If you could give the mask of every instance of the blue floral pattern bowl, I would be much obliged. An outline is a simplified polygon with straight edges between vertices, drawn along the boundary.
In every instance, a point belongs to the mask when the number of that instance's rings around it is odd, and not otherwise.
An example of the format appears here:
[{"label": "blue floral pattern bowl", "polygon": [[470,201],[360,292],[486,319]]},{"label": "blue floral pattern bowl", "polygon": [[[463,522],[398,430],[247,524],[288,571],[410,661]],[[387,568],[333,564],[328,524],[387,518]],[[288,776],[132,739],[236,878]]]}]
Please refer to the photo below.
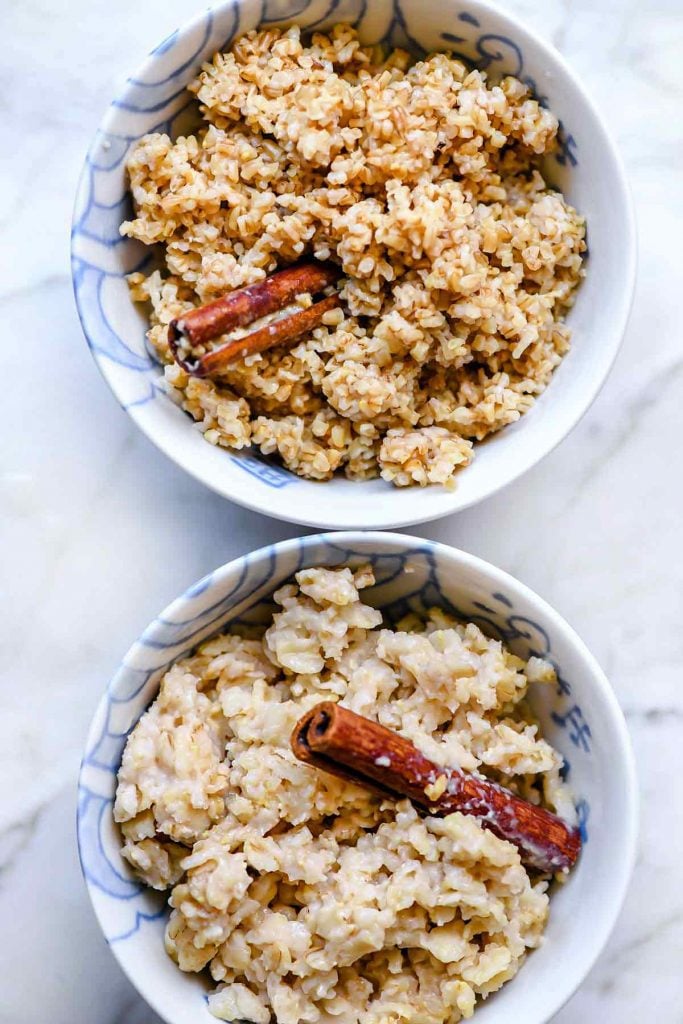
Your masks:
[{"label": "blue floral pattern bowl", "polygon": [[[530,32],[484,0],[228,0],[203,13],[159,44],[112,104],[88,154],[77,195],[72,234],[73,281],[80,318],[93,355],[119,402],[154,443],[192,475],[228,498],[275,517],[327,528],[398,526],[432,519],[476,503],[521,475],[558,444],[586,411],[609,371],[619,345],[630,305],[635,267],[635,235],[630,201],[619,158],[582,87],[559,56]],[[396,490],[381,480],[354,482],[339,477],[324,484],[300,479],[267,458],[246,451],[231,453],[207,444],[186,415],[159,389],[160,370],[145,344],[145,314],[130,301],[125,276],[151,260],[149,249],[119,235],[119,225],[131,213],[124,164],[130,145],[148,131],[179,133],[191,101],[185,88],[204,60],[255,25],[295,22],[310,30],[328,27],[340,21],[356,24],[363,41],[405,46],[416,54],[447,49],[495,77],[511,73],[525,81],[562,120],[561,148],[549,161],[545,174],[587,218],[590,248],[589,271],[570,316],[575,345],[532,411],[481,446],[472,465],[461,474],[455,492],[438,487]]]},{"label": "blue floral pattern bowl", "polygon": [[606,677],[578,637],[561,617],[524,585],[480,559],[446,546],[399,534],[354,532],[309,536],[265,547],[218,569],[191,588],[153,621],[128,653],[99,705],[89,735],[79,783],[78,839],[83,872],[100,925],[117,958],[140,992],[169,1024],[212,1022],[204,997],[209,986],[200,977],[183,975],[164,952],[165,900],[137,883],[119,854],[120,840],[111,815],[116,775],[127,736],[156,693],[161,675],[173,661],[188,654],[200,641],[233,624],[266,621],[272,611],[271,593],[295,572],[306,566],[373,563],[377,583],[363,598],[382,609],[386,622],[395,621],[411,609],[419,613],[436,605],[478,625],[525,658],[535,654],[551,660],[558,670],[557,687],[541,687],[531,697],[547,738],[563,754],[578,808],[586,845],[577,868],[553,896],[546,944],[530,956],[517,979],[477,1010],[477,1019],[486,1024],[520,1021],[541,1024],[552,1016],[585,976],[607,938],[620,907],[631,870],[636,834],[636,789],[633,759],[625,723]]}]

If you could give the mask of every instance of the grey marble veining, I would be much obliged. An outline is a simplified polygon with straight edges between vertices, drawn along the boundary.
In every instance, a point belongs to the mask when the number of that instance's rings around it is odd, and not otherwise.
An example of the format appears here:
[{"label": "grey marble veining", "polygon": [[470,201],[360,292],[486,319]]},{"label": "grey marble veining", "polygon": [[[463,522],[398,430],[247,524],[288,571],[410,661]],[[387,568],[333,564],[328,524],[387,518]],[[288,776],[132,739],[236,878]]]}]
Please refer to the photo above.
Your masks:
[{"label": "grey marble veining", "polygon": [[[104,684],[132,639],[170,599],[210,568],[261,543],[303,532],[231,506],[182,474],[140,435],[114,401],[90,359],[73,307],[68,264],[68,231],[75,184],[86,147],[111,96],[149,49],[192,12],[182,0],[103,2],[29,0],[0,7],[1,89],[5,145],[0,151],[0,299],[5,327],[4,444],[0,444],[1,616],[5,654],[0,721],[0,919],[4,941],[0,964],[0,1024],[158,1024],[121,974],[100,935],[80,880],[74,833],[75,778],[87,726]],[[641,251],[636,301],[624,347],[609,381],[590,412],[564,444],[522,480],[479,507],[413,531],[460,546],[511,571],[546,597],[579,631],[608,672],[629,720],[639,765],[642,795],[642,825],[638,862],[631,892],[611,941],[581,990],[555,1019],[555,1024],[683,1022],[683,889],[680,878],[683,800],[678,782],[683,714],[683,570],[681,557],[683,392],[683,332],[680,315],[683,133],[683,9],[679,0],[504,0],[567,56],[600,106],[624,154],[636,201]]]}]

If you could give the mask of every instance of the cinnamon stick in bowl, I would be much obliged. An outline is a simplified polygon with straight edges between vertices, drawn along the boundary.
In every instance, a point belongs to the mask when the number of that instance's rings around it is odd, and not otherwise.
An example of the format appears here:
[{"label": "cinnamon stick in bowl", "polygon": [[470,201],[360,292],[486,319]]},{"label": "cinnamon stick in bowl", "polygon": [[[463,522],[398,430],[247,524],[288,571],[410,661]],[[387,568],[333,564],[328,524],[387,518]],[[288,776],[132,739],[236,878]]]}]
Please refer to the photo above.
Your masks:
[{"label": "cinnamon stick in bowl", "polygon": [[391,730],[332,702],[323,702],[312,709],[298,722],[292,734],[291,743],[294,754],[305,763],[370,789],[382,796],[395,800],[408,798],[432,816],[443,817],[456,811],[478,817],[485,828],[516,846],[522,860],[527,866],[546,872],[566,871],[575,864],[581,849],[580,832],[549,811],[522,799],[503,787],[477,774],[469,773],[457,768],[444,768],[423,755],[413,743]]},{"label": "cinnamon stick in bowl", "polygon": [[270,275],[260,282],[233,291],[217,300],[195,309],[170,322],[168,334],[169,346],[176,362],[192,376],[209,377],[221,373],[234,360],[296,339],[320,326],[326,313],[342,303],[337,291],[310,306],[273,320],[255,331],[213,349],[206,348],[210,342],[231,330],[244,327],[268,315],[282,311],[299,295],[322,293],[339,279],[341,272],[334,264],[311,261],[296,264]]}]

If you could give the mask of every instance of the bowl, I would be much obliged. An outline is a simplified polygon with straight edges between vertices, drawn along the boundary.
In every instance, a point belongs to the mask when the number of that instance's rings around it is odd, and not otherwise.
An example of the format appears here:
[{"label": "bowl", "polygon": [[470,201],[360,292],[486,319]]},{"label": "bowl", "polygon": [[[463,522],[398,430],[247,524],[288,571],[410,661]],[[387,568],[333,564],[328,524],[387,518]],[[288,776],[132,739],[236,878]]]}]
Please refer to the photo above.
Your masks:
[{"label": "bowl", "polygon": [[[230,0],[204,12],[158,45],[111,105],[89,151],[78,190],[72,230],[72,260],[75,295],[83,328],[100,370],[119,401],[146,435],[182,468],[225,497],[270,516],[324,529],[389,528],[430,520],[475,504],[519,477],[553,449],[578,422],[602,386],[618,350],[630,307],[635,271],[635,231],[630,199],[620,160],[600,118],[573,72],[556,52],[520,23],[483,0],[234,0]],[[356,23],[363,42],[382,41],[424,51],[449,49],[496,77],[509,72],[526,81],[562,120],[561,147],[547,163],[546,175],[587,218],[590,248],[589,269],[568,319],[573,332],[573,347],[531,411],[477,448],[473,464],[460,474],[453,492],[440,487],[396,489],[380,479],[358,483],[339,477],[322,484],[297,478],[274,461],[247,451],[230,453],[207,443],[190,420],[159,388],[160,369],[145,346],[146,315],[130,301],[125,276],[150,259],[150,251],[137,242],[119,237],[119,225],[130,213],[124,165],[130,145],[148,131],[178,132],[189,103],[185,88],[203,61],[257,24],[296,23],[307,29],[328,27],[340,21]]]},{"label": "bowl", "polygon": [[383,609],[386,621],[395,621],[411,609],[420,612],[435,605],[451,608],[526,659],[533,654],[548,658],[558,669],[557,687],[538,687],[531,697],[546,737],[565,757],[585,842],[581,858],[566,883],[554,891],[545,943],[530,955],[519,976],[476,1009],[477,1024],[542,1023],[548,1021],[579,985],[600,952],[616,920],[632,868],[637,826],[637,793],[633,757],[624,720],[607,678],[575,632],[547,603],[511,576],[478,558],[447,546],[404,535],[378,532],[347,532],[307,536],[269,546],[228,563],[201,580],[155,619],[129,651],[99,705],[89,733],[79,783],[78,841],[83,872],[98,921],[117,959],[139,992],[169,1024],[216,1024],[204,1000],[210,984],[199,976],[182,974],[164,951],[163,934],[167,912],[163,898],[138,884],[120,854],[120,838],[111,816],[116,777],[127,736],[156,694],[161,676],[172,662],[186,655],[202,640],[233,623],[265,621],[272,612],[271,593],[297,570],[308,566],[373,563],[377,584],[363,593],[363,600]]}]

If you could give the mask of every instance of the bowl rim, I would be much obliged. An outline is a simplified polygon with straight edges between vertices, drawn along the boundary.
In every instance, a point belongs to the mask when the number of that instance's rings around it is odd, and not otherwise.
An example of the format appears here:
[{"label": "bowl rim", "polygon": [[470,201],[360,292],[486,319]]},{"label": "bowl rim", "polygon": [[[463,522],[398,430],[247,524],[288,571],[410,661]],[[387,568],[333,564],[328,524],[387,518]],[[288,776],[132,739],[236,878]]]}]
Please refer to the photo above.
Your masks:
[{"label": "bowl rim", "polygon": [[[97,703],[88,731],[77,783],[80,789],[87,754],[97,734],[98,724],[110,698],[125,673],[128,662],[139,649],[142,639],[152,632],[158,620],[173,621],[198,592],[221,583],[237,572],[246,559],[252,565],[280,553],[284,554],[326,543],[353,547],[360,542],[367,546],[390,546],[397,552],[415,544],[428,549],[455,567],[464,566],[483,574],[488,582],[533,604],[542,619],[564,634],[585,664],[590,676],[590,686],[596,690],[610,720],[617,742],[611,752],[612,761],[619,770],[626,812],[622,819],[623,840],[621,846],[622,858],[616,863],[606,909],[604,903],[600,930],[591,934],[592,951],[589,957],[565,987],[551,995],[542,1019],[528,1020],[528,1024],[547,1024],[577,991],[602,952],[614,928],[624,902],[635,863],[639,826],[638,784],[635,757],[627,724],[615,693],[604,671],[577,632],[550,604],[527,585],[506,571],[478,556],[441,542],[408,534],[385,531],[350,530],[306,535],[268,544],[232,559],[203,576],[172,601],[151,622],[129,648]],[[77,813],[76,822],[76,837],[81,870],[91,904],[99,925],[106,937],[103,918],[95,896],[96,888],[85,873]],[[116,960],[138,993],[137,981],[117,945],[109,945]],[[142,998],[170,1024],[174,1024],[146,993]]]},{"label": "bowl rim", "polygon": [[[574,429],[592,405],[610,373],[622,343],[633,301],[637,259],[637,235],[633,200],[621,156],[601,115],[577,75],[559,52],[533,29],[489,0],[469,0],[471,7],[492,14],[511,35],[529,38],[550,67],[558,67],[592,117],[602,146],[609,155],[614,175],[613,187],[619,196],[619,205],[624,214],[625,247],[624,260],[626,269],[622,286],[615,299],[618,310],[610,350],[600,372],[592,372],[567,427],[556,436],[541,440],[519,464],[514,459],[508,472],[465,499],[458,488],[441,496],[438,503],[423,502],[421,508],[401,511],[401,501],[370,502],[372,507],[364,511],[371,529],[392,529],[429,521],[461,511],[489,498],[522,477],[551,453]],[[316,503],[305,499],[303,511],[298,511],[298,500],[281,501],[275,493],[271,502],[263,501],[263,491],[255,498],[246,473],[243,485],[216,476],[210,464],[178,452],[171,436],[139,405],[124,405],[106,358],[93,344],[88,329],[88,317],[79,300],[73,268],[78,209],[87,179],[89,158],[95,151],[101,134],[109,131],[117,114],[116,104],[125,97],[130,87],[129,78],[109,106],[88,150],[77,188],[71,232],[72,278],[78,315],[93,358],[111,391],[146,437],[181,469],[222,497],[249,509],[281,520],[319,529],[352,529],[358,526],[357,518],[336,510],[333,498]],[[207,15],[204,9],[186,21],[173,35],[179,39],[191,32]],[[141,80],[158,59],[154,49],[142,62],[132,77]],[[208,7],[214,14],[233,7],[239,0],[223,0]],[[363,501],[363,492],[359,489],[358,500]]]}]

